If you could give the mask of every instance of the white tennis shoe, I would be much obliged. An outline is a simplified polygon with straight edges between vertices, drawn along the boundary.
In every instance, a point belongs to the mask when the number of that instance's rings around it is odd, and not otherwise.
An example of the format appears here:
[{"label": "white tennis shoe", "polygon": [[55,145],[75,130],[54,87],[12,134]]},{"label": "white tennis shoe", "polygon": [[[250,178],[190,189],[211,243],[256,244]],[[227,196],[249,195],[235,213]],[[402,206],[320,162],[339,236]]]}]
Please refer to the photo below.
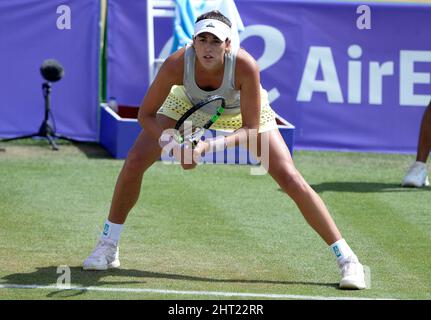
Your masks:
[{"label": "white tennis shoe", "polygon": [[92,253],[87,257],[83,263],[83,270],[106,270],[110,268],[117,268],[120,266],[119,255],[119,249],[118,245],[114,241],[107,239],[100,239]]},{"label": "white tennis shoe", "polygon": [[427,167],[426,163],[415,161],[409,168],[402,182],[402,186],[411,187],[415,187],[419,188],[425,186],[429,186],[428,173]]},{"label": "white tennis shoe", "polygon": [[358,290],[365,289],[366,287],[364,268],[363,267],[356,257],[351,257],[353,258],[348,258],[345,262],[339,265],[342,277],[342,278],[339,284],[340,289],[354,289]]}]

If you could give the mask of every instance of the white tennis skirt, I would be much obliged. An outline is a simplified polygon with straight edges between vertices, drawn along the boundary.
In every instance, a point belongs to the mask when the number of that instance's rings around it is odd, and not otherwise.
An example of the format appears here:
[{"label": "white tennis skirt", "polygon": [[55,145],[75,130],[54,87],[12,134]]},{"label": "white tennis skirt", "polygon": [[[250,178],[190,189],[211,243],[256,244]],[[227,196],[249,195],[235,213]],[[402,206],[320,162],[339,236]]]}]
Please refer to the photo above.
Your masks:
[{"label": "white tennis skirt", "polygon": [[[177,120],[188,110],[192,107],[192,104],[187,96],[185,92],[184,86],[175,85],[171,89],[170,93],[157,113],[164,115],[172,119]],[[261,88],[261,107],[259,132],[265,132],[277,128],[275,117],[275,113],[269,105],[267,91]],[[242,127],[242,117],[240,113],[236,114],[222,114],[218,120],[211,126],[211,129],[219,131],[232,132]]]}]

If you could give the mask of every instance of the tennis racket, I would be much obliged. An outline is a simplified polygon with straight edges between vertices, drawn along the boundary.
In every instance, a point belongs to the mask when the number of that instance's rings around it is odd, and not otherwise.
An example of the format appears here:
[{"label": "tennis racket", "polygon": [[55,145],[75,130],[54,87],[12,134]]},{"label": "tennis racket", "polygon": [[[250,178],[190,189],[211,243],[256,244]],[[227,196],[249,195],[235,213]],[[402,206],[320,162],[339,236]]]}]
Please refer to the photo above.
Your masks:
[{"label": "tennis racket", "polygon": [[177,122],[175,126],[177,132],[176,141],[181,144],[189,141],[193,149],[198,143],[207,129],[208,129],[216,122],[223,113],[225,109],[225,99],[221,96],[217,95],[213,95],[195,105],[186,112]]}]

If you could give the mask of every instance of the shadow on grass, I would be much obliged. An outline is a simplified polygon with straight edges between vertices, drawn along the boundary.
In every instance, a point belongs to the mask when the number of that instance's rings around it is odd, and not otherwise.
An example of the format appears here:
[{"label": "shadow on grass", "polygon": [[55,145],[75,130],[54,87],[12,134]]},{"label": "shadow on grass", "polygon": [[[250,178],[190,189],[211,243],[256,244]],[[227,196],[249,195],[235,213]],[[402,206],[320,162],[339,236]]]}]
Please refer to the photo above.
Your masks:
[{"label": "shadow on grass", "polygon": [[[363,182],[325,182],[318,184],[311,184],[310,186],[318,193],[322,193],[328,191],[344,192],[361,193],[389,192],[423,192],[430,191],[431,188],[419,188],[401,187],[401,184],[389,183]],[[284,192],[280,187],[279,190],[280,192]]]},{"label": "shadow on grass", "polygon": [[93,142],[74,142],[73,144],[83,153],[88,157],[86,158],[97,159],[113,159],[113,158],[100,144]]},{"label": "shadow on grass", "polygon": [[46,149],[46,151],[61,152],[62,148],[66,146],[74,146],[88,158],[95,159],[114,159],[99,143],[95,142],[77,141],[75,140],[71,141],[60,139],[54,139],[60,151],[54,151],[48,141],[44,138],[25,138],[27,139],[22,139],[5,142],[0,141],[2,144],[0,148],[0,152],[5,152],[8,145],[13,146],[19,146],[23,147],[30,146],[34,147],[35,146]]},{"label": "shadow on grass", "polygon": [[[292,285],[300,285],[338,288],[338,283],[326,283],[291,281],[267,280],[241,279],[222,279],[167,273],[161,273],[141,270],[129,269],[110,269],[106,271],[83,271],[81,267],[70,267],[71,282],[71,286],[84,288],[82,290],[76,289],[73,294],[68,294],[67,297],[75,296],[83,294],[87,292],[86,287],[95,287],[107,285],[120,285],[145,283],[145,278],[152,278],[173,280],[186,281],[197,281],[213,283],[230,283],[253,284]],[[56,285],[58,277],[62,274],[57,274],[57,267],[53,266],[42,267],[31,273],[17,273],[6,275],[0,279],[0,284],[5,285],[28,285],[47,286]],[[125,277],[142,278],[143,280],[126,281],[128,280],[114,281],[112,277]],[[46,297],[54,297],[64,292],[70,290],[58,289],[60,290],[49,293]],[[107,277],[111,278],[108,282],[103,279]]]}]

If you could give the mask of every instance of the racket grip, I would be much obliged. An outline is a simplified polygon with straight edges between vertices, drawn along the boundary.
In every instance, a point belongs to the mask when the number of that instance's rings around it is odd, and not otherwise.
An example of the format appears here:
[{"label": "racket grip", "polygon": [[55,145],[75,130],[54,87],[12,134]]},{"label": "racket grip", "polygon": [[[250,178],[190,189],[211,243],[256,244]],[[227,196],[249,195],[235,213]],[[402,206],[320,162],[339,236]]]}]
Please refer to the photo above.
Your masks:
[{"label": "racket grip", "polygon": [[225,136],[217,136],[216,138],[208,140],[209,146],[209,150],[212,152],[216,152],[223,151],[227,148]]}]

